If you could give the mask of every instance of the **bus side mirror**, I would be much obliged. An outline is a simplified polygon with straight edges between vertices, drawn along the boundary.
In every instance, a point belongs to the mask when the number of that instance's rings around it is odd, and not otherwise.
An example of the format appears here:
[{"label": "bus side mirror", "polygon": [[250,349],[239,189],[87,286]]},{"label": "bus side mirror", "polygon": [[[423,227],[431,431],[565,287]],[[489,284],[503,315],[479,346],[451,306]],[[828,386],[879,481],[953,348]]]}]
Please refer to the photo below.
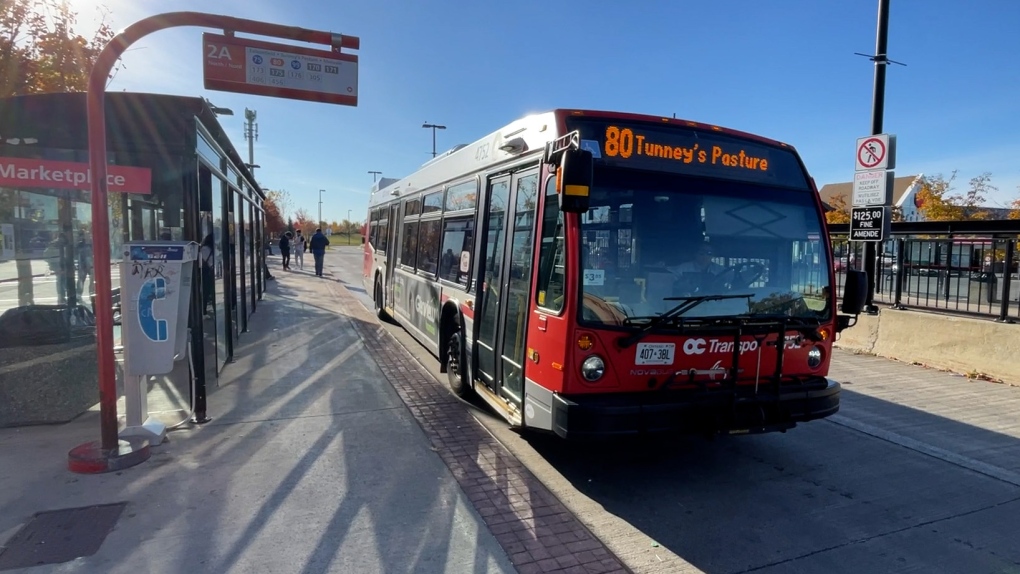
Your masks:
[{"label": "bus side mirror", "polygon": [[593,155],[588,149],[566,149],[562,155],[559,168],[557,172],[557,190],[560,210],[569,213],[586,213],[589,208],[589,196],[593,178]]},{"label": "bus side mirror", "polygon": [[847,270],[843,292],[843,296],[840,312],[852,315],[859,315],[864,307],[867,294],[867,276],[865,271],[857,270]]}]

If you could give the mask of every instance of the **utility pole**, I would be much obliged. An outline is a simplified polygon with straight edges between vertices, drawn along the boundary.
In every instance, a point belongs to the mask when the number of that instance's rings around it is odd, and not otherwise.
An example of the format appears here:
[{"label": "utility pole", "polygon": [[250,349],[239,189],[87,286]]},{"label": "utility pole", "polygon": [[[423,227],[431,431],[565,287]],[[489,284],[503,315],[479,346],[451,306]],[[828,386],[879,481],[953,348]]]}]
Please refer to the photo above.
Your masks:
[{"label": "utility pole", "polygon": [[245,116],[246,122],[244,136],[248,143],[248,167],[254,176],[254,168],[260,167],[254,164],[253,153],[253,142],[258,139],[258,126],[255,122],[257,115],[257,111],[245,108]]},{"label": "utility pole", "polygon": [[318,211],[318,226],[319,228],[323,227],[322,222],[322,216],[321,212],[322,202],[322,194],[325,190],[320,188],[319,192]]},{"label": "utility pole", "polygon": [[435,158],[437,154],[436,151],[436,130],[439,129],[445,130],[447,126],[432,124],[425,122],[422,127],[427,129],[430,128],[432,129],[432,157]]},{"label": "utility pole", "polygon": [[377,180],[377,175],[381,175],[382,171],[368,171],[368,173],[373,175],[373,182],[374,184]]},{"label": "utility pole", "polygon": [[[875,64],[873,99],[872,130],[872,135],[881,134],[883,129],[886,68],[889,62],[887,55],[888,25],[890,0],[879,0],[875,55],[870,58]],[[875,287],[876,255],[877,247],[876,242],[869,241],[865,243],[864,261],[863,263],[867,278],[867,293],[863,311],[870,315],[878,315],[878,309],[873,302]]]}]

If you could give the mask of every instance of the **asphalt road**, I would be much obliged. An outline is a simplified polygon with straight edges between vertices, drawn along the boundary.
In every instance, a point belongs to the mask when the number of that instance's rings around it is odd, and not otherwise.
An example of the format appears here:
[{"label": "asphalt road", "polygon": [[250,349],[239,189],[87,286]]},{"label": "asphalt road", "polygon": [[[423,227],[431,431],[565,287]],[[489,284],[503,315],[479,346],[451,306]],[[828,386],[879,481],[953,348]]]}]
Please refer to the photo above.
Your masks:
[{"label": "asphalt road", "polygon": [[[519,436],[477,402],[468,404],[475,416],[635,572],[697,572],[722,573],[759,572],[1020,572],[1020,461],[1020,424],[998,428],[973,422],[1002,417],[998,401],[952,398],[944,409],[958,408],[960,420],[933,415],[916,396],[902,402],[880,398],[883,382],[870,395],[845,385],[842,410],[836,417],[799,426],[788,433],[709,439],[693,437],[678,440],[580,447],[552,438]],[[361,255],[357,248],[331,251],[326,265],[366,306],[372,304],[360,281]],[[387,325],[388,331],[441,381],[437,360],[397,325]],[[844,374],[863,368],[847,354]],[[1013,402],[1007,408],[1020,408],[1020,393],[1004,390]],[[876,423],[889,420],[905,421],[900,429]],[[900,371],[914,368],[885,361]],[[965,413],[963,402],[977,405]]]}]

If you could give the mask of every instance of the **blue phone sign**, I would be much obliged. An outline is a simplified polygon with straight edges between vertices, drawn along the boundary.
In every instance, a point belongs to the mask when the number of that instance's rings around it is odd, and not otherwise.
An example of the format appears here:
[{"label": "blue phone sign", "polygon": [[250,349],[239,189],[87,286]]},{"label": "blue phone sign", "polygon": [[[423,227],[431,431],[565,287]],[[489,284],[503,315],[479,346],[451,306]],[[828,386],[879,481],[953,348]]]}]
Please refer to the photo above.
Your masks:
[{"label": "blue phone sign", "polygon": [[163,277],[150,278],[142,284],[139,290],[138,308],[137,312],[139,324],[144,335],[150,340],[156,342],[164,342],[169,340],[169,324],[167,320],[156,318],[153,314],[154,301],[166,299],[166,281]]}]

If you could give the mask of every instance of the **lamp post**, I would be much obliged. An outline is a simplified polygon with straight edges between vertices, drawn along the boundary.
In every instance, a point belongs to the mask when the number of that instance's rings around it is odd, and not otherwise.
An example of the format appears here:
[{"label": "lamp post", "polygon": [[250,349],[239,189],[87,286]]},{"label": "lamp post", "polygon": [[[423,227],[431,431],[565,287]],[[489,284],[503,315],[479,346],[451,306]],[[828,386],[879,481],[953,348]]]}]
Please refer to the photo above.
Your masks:
[{"label": "lamp post", "polygon": [[382,171],[373,171],[369,170],[368,173],[373,175],[373,182],[374,184],[377,180],[377,176],[381,175]]},{"label": "lamp post", "polygon": [[427,129],[431,128],[432,130],[433,141],[432,144],[432,155],[434,159],[436,156],[436,130],[441,129],[445,130],[447,126],[432,124],[425,122],[422,127]]},{"label": "lamp post", "polygon": [[322,217],[321,213],[322,201],[322,194],[325,190],[320,188],[319,192],[318,213],[318,223],[317,227],[322,228]]}]

